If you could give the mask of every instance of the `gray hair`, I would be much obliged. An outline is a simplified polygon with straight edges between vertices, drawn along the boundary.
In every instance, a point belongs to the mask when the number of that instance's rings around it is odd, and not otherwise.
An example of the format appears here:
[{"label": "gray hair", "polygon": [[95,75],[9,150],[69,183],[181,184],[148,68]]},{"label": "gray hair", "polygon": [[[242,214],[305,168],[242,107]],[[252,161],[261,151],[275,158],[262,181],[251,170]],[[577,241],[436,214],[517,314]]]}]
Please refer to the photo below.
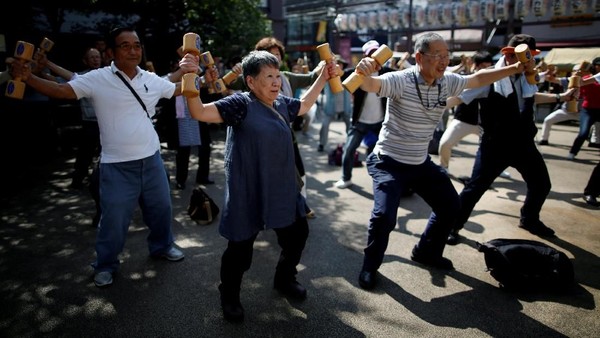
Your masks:
[{"label": "gray hair", "polygon": [[271,67],[279,69],[279,59],[274,55],[266,51],[252,51],[242,59],[242,65],[244,82],[247,76],[256,77],[261,71],[263,67]]},{"label": "gray hair", "polygon": [[431,43],[437,41],[444,41],[444,38],[440,35],[436,33],[430,32],[428,32],[423,34],[416,40],[415,45],[415,50],[416,52],[425,53],[429,51]]}]

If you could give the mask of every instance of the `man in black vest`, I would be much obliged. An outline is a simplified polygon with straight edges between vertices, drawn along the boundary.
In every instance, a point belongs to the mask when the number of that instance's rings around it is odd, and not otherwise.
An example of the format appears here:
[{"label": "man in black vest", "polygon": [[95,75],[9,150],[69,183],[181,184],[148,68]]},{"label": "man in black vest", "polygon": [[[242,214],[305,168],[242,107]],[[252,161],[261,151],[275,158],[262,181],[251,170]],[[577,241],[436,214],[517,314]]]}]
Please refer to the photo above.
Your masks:
[{"label": "man in black vest", "polygon": [[[566,101],[578,93],[575,89],[561,94],[537,93],[537,84],[529,84],[522,73],[499,80],[491,85],[464,91],[459,97],[460,101],[468,104],[474,99],[483,98],[480,102],[480,124],[483,130],[471,177],[460,194],[461,208],[453,230],[448,238],[448,244],[456,244],[458,240],[458,231],[464,226],[476,204],[496,178],[509,166],[518,170],[527,185],[527,192],[523,206],[520,211],[520,219],[519,226],[533,234],[544,237],[553,237],[555,232],[540,220],[540,211],[551,188],[550,178],[543,158],[533,141],[537,130],[534,119],[534,104],[558,102]],[[518,62],[515,52],[515,47],[521,44],[527,44],[533,56],[541,53],[536,48],[536,42],[533,37],[525,34],[518,34],[511,38],[507,47],[502,49],[502,56],[495,67],[500,67]]]}]

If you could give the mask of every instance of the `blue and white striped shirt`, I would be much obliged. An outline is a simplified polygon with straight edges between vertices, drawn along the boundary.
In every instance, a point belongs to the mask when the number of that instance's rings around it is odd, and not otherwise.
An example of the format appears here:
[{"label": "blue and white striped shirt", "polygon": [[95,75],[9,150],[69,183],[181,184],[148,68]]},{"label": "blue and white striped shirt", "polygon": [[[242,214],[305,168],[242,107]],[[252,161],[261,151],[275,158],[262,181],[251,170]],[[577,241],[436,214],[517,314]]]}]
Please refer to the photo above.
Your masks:
[{"label": "blue and white striped shirt", "polygon": [[448,97],[459,95],[468,83],[465,76],[447,72],[431,86],[427,85],[419,73],[417,65],[405,70],[387,73],[380,76],[381,82],[381,87],[378,95],[388,98],[385,116],[377,143],[374,149],[374,153],[389,156],[399,162],[412,165],[422,164],[428,156],[428,146],[434,131],[440,120],[445,109],[445,102]]}]

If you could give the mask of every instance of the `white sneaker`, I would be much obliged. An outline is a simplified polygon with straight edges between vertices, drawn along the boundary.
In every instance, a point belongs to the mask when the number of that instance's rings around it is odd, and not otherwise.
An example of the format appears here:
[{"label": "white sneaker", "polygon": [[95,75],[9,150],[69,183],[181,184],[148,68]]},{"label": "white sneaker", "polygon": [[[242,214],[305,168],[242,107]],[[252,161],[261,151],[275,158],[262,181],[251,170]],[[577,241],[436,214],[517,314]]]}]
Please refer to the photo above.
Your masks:
[{"label": "white sneaker", "polygon": [[511,178],[511,174],[509,172],[505,171],[503,171],[500,175],[500,177],[505,178]]},{"label": "white sneaker", "polygon": [[354,184],[350,181],[352,180],[345,181],[342,179],[341,179],[335,183],[334,186],[340,189],[344,189],[349,187],[353,185]]}]

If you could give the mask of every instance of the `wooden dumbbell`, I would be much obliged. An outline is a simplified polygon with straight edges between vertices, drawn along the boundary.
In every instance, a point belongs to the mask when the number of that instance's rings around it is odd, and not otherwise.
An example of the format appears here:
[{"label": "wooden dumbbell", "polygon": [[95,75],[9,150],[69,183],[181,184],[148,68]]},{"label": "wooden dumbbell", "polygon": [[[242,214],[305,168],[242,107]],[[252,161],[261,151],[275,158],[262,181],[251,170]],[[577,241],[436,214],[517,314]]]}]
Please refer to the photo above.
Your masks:
[{"label": "wooden dumbbell", "polygon": [[226,75],[222,77],[222,80],[226,86],[230,84],[238,78],[239,74],[233,71],[229,71]]},{"label": "wooden dumbbell", "polygon": [[[359,86],[364,82],[365,75],[360,73],[355,70],[342,84],[350,93],[354,93]],[[393,56],[393,52],[387,45],[383,44],[370,56],[381,66],[390,58]]]},{"label": "wooden dumbbell", "polygon": [[[328,63],[336,60],[330,49],[329,43],[324,43],[316,47],[320,57],[320,60],[325,61]],[[335,94],[343,91],[341,80],[339,75],[329,79],[328,82],[330,86],[331,92]]]},{"label": "wooden dumbbell", "polygon": [[[579,88],[581,83],[581,70],[577,70],[579,71],[574,72],[570,78],[569,77],[568,89],[575,88]],[[578,112],[578,102],[577,98],[572,100],[568,100],[566,106],[567,112],[571,113],[575,113]]]},{"label": "wooden dumbbell", "polygon": [[[222,79],[217,79],[209,84],[209,93],[212,94],[217,93],[221,93],[226,90],[226,88],[225,84]],[[206,52],[201,54],[200,57],[200,61],[205,68],[208,68],[215,67],[215,63],[213,58],[210,52],[208,51]]]},{"label": "wooden dumbbell", "polygon": [[[527,44],[520,44],[513,49],[519,61],[524,64],[529,62],[533,57]],[[525,74],[528,84],[537,84],[540,78],[536,69],[532,71],[526,71]]]},{"label": "wooden dumbbell", "polygon": [[[187,97],[191,97],[198,96],[201,85],[199,76],[194,73],[188,73],[183,75],[182,80],[182,94]],[[198,34],[194,33],[186,33],[183,37],[183,45],[181,48],[182,54],[190,53],[196,55],[200,55],[201,40]]]},{"label": "wooden dumbbell", "polygon": [[[33,44],[23,41],[18,41],[15,48],[14,57],[21,60],[28,62],[32,62],[35,48]],[[12,98],[18,99],[22,99],[24,94],[25,88],[25,83],[21,81],[21,77],[17,77],[10,81],[9,81],[6,87],[5,96]]]}]

